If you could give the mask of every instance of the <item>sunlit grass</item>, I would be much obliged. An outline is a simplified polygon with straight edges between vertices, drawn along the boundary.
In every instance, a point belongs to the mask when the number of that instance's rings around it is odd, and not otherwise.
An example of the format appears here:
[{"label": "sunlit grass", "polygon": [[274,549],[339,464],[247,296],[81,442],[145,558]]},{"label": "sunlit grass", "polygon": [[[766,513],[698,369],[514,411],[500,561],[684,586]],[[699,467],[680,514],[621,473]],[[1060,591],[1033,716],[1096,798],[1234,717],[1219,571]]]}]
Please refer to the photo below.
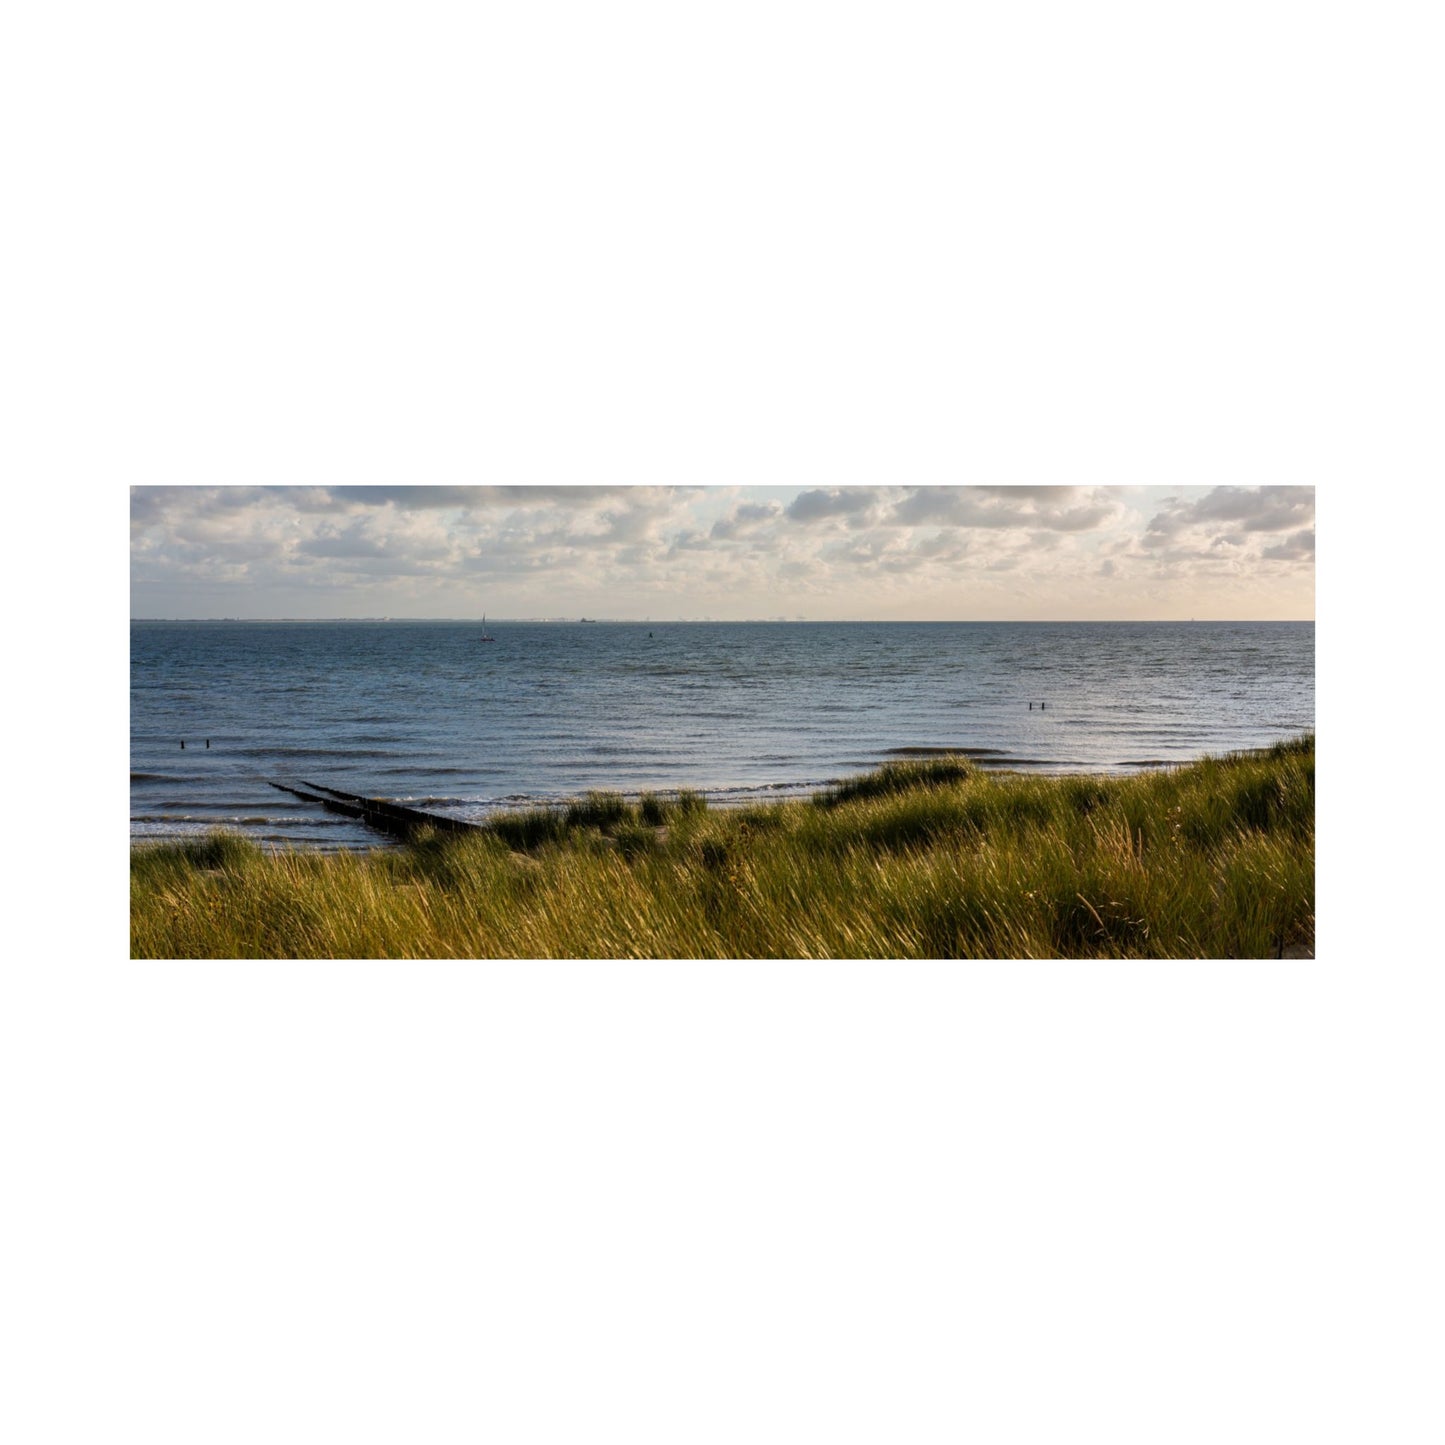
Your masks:
[{"label": "sunlit grass", "polygon": [[1261,754],[1208,759],[1184,768],[1128,777],[1043,778],[983,773],[961,757],[893,764],[808,800],[715,812],[696,794],[628,800],[597,792],[566,808],[509,815],[474,835],[427,835],[406,847],[363,854],[268,853],[226,834],[185,845],[140,845],[132,850],[132,953],[138,957],[1275,957],[1285,950],[1312,953],[1314,942],[1314,744],[1312,735]]}]

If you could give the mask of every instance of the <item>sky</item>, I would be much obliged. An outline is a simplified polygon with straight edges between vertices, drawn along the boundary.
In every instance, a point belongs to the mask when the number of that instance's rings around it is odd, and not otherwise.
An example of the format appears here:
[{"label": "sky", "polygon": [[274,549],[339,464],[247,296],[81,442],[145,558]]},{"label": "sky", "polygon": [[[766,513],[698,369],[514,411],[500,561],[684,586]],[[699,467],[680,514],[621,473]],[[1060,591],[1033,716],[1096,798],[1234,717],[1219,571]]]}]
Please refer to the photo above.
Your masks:
[{"label": "sky", "polygon": [[366,617],[497,618],[912,620],[1312,619],[1314,615],[1314,487],[1304,486],[609,486],[416,486],[143,486],[131,488],[131,617],[345,618]]}]

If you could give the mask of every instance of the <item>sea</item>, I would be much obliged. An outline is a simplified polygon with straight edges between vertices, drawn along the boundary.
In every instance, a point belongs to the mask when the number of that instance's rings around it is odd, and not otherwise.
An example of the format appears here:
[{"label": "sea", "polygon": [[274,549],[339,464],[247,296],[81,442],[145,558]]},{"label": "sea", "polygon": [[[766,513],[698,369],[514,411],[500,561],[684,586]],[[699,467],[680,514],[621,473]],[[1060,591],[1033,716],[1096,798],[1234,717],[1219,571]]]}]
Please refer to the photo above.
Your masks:
[{"label": "sea", "polygon": [[806,795],[895,758],[964,751],[984,767],[1039,773],[1125,773],[1186,763],[1203,755],[1258,748],[1314,729],[1314,623],[1306,622],[923,623],[502,621],[379,620],[133,621],[131,629],[131,840],[180,839],[224,827],[268,846],[331,850],[389,846],[366,826],[281,790],[311,783],[477,821],[506,810],[562,803],[595,788],[636,795],[697,790],[715,807]]}]

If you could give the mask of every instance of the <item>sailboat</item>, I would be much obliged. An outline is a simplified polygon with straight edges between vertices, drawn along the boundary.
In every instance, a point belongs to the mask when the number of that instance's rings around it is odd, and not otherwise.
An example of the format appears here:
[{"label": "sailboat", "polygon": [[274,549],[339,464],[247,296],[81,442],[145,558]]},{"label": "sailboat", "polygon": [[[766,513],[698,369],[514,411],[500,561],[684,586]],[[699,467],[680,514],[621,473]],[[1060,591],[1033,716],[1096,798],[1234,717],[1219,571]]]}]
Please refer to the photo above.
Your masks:
[{"label": "sailboat", "polygon": [[494,642],[495,638],[486,631],[486,617],[484,613],[482,621],[482,633],[480,641],[485,643]]}]

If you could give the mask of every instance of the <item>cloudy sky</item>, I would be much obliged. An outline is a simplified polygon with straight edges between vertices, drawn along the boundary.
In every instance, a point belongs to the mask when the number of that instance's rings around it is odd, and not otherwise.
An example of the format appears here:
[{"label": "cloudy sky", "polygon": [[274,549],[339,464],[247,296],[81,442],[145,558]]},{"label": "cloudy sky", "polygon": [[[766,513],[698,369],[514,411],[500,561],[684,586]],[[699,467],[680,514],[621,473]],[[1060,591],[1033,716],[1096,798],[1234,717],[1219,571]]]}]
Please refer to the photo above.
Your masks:
[{"label": "cloudy sky", "polygon": [[131,493],[131,615],[135,617],[490,617],[936,619],[1314,618],[1314,489],[1310,487],[549,487],[136,487]]}]

